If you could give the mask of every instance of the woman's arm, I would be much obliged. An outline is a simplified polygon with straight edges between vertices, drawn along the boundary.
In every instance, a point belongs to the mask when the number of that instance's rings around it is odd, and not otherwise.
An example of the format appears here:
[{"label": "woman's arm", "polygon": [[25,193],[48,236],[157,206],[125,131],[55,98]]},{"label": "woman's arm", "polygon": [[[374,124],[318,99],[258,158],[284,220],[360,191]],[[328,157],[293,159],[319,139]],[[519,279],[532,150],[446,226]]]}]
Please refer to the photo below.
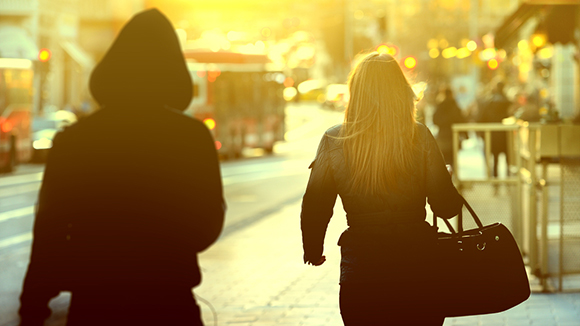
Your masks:
[{"label": "woman's arm", "polygon": [[426,169],[426,187],[428,202],[436,215],[445,218],[450,218],[458,214],[462,208],[463,200],[452,182],[450,174],[446,167],[442,154],[433,136],[427,128],[426,129]]},{"label": "woman's arm", "polygon": [[310,164],[311,173],[305,194],[303,198],[301,217],[301,225],[304,256],[304,262],[316,265],[321,265],[325,259],[323,255],[323,244],[327,226],[332,216],[337,196],[337,191],[332,172],[332,168],[330,164],[328,149],[328,137],[325,133],[320,143],[315,160]]}]

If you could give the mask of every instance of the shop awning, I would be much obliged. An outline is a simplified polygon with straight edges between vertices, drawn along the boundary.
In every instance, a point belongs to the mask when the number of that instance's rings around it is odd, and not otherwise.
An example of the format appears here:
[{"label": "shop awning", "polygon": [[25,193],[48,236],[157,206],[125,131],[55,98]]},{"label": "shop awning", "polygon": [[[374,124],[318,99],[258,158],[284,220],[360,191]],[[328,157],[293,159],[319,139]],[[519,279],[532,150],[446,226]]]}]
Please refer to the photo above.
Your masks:
[{"label": "shop awning", "polygon": [[64,41],[60,43],[60,44],[64,51],[76,62],[80,65],[83,69],[92,70],[95,64],[95,63],[91,56],[84,51],[78,44],[70,41]]},{"label": "shop awning", "polygon": [[495,31],[495,43],[496,47],[500,48],[504,47],[511,38],[516,36],[520,27],[525,24],[528,20],[541,12],[543,28],[547,34],[548,40],[552,43],[560,42],[565,43],[573,41],[573,32],[576,25],[577,12],[580,5],[580,0],[528,0],[519,7],[513,14],[509,16],[499,28]]},{"label": "shop awning", "polygon": [[498,48],[503,48],[506,44],[512,37],[516,36],[519,29],[524,24],[540,10],[544,6],[540,5],[535,5],[527,3],[523,3],[513,14],[506,18],[502,25],[496,30],[495,35],[495,46]]}]

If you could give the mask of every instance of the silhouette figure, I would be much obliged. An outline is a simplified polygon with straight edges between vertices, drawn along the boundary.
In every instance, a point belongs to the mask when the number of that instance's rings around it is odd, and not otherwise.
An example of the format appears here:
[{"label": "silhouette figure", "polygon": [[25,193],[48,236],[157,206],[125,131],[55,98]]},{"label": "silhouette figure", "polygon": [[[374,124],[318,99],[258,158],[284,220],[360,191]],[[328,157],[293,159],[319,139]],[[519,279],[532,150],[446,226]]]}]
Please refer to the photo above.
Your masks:
[{"label": "silhouette figure", "polygon": [[[504,83],[499,81],[494,89],[492,97],[481,113],[479,120],[479,122],[492,122],[499,123],[510,115],[510,109],[512,104],[506,97],[504,93]],[[497,168],[499,153],[505,153],[507,162],[507,137],[506,132],[491,132],[491,152],[493,156],[493,176],[497,178],[498,174]]]},{"label": "silhouette figure", "polygon": [[58,134],[49,155],[38,201],[31,258],[21,294],[21,325],[41,325],[51,312],[46,303],[61,291],[72,291],[67,325],[202,325],[199,310],[191,290],[202,281],[196,255],[215,242],[222,229],[225,209],[218,160],[212,136],[204,124],[181,114],[192,98],[192,83],[172,25],[158,10],[153,9],[137,14],[122,30],[102,60],[93,71],[90,81],[90,90],[101,109]]},{"label": "silhouette figure", "polygon": [[[433,115],[433,123],[439,127],[439,131],[437,135],[437,142],[447,164],[453,164],[452,124],[465,122],[466,120],[457,103],[453,96],[453,92],[449,87],[444,90],[445,97],[443,101],[436,106],[436,110]],[[465,135],[461,136],[465,138]]]},{"label": "silhouette figure", "polygon": [[433,281],[426,282],[429,264],[437,233],[426,221],[426,198],[437,216],[449,218],[459,213],[463,202],[452,182],[441,153],[433,136],[424,125],[416,122],[414,116],[414,94],[398,63],[392,56],[374,52],[365,57],[352,71],[349,79],[350,99],[343,124],[328,129],[322,138],[315,159],[310,166],[311,174],[302,203],[301,222],[304,262],[317,266],[324,263],[323,246],[327,226],[332,216],[336,198],[340,195],[347,217],[348,229],[342,233],[338,243],[341,247],[340,292],[340,310],[345,325],[442,325],[444,318],[428,308],[434,304],[421,298]]}]

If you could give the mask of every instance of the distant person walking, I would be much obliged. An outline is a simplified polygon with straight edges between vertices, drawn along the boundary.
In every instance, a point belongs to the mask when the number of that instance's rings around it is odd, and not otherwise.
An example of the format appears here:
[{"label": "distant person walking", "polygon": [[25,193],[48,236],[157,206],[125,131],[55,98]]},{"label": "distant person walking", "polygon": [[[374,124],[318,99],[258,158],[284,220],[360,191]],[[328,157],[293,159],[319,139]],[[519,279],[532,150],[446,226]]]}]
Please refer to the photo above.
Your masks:
[{"label": "distant person walking", "polygon": [[434,304],[422,295],[431,285],[427,273],[436,239],[436,232],[426,221],[426,199],[437,215],[448,219],[460,212],[463,201],[452,183],[441,153],[433,136],[425,126],[415,121],[414,93],[396,60],[391,55],[374,53],[366,56],[352,71],[349,79],[350,99],[343,124],[328,129],[322,138],[315,159],[310,166],[311,174],[302,203],[301,224],[305,263],[318,266],[324,263],[323,246],[327,226],[332,216],[336,198],[340,195],[347,217],[348,228],[341,236],[338,243],[341,247],[340,310],[345,325],[442,325],[444,318],[428,308]]},{"label": "distant person walking", "polygon": [[[480,113],[479,122],[489,123],[490,122],[501,123],[503,119],[509,117],[512,104],[507,98],[504,92],[504,82],[498,82],[495,87],[491,98],[487,105],[486,104]],[[493,156],[493,176],[498,177],[498,160],[499,154],[504,153],[507,163],[507,137],[506,132],[500,131],[502,132],[491,132],[491,153]]]},{"label": "distant person walking", "polygon": [[466,120],[453,95],[453,91],[449,88],[444,89],[444,100],[437,105],[433,117],[433,123],[439,127],[439,130],[437,134],[437,142],[447,164],[453,164],[453,160],[452,125],[458,123],[464,123]]},{"label": "distant person walking", "polygon": [[211,134],[203,123],[181,114],[192,98],[192,83],[174,29],[165,16],[154,9],[139,13],[125,26],[91,76],[90,89],[101,109],[58,134],[48,157],[35,220],[31,259],[23,286],[20,311],[21,325],[41,325],[50,313],[47,303],[61,291],[72,291],[67,325],[202,325],[200,312],[191,290],[202,281],[196,255],[215,242],[222,229],[225,208],[218,160]]}]

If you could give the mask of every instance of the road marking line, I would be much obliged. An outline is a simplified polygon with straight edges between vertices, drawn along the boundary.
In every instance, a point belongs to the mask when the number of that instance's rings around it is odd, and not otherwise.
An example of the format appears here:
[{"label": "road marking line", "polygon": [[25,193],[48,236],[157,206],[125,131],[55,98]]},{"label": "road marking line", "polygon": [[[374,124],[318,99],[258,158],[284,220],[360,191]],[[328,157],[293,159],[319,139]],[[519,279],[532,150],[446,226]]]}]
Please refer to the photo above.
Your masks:
[{"label": "road marking line", "polygon": [[34,184],[29,184],[21,185],[3,189],[0,189],[0,198],[5,197],[10,197],[39,191],[41,187],[41,183],[32,183]]},{"label": "road marking line", "polygon": [[5,239],[0,241],[0,249],[25,242],[28,241],[32,240],[33,236],[32,237],[32,232],[27,232],[29,233],[25,233],[8,238]]},{"label": "road marking line", "polygon": [[1,213],[0,214],[0,222],[2,222],[10,219],[24,217],[24,216],[33,215],[35,210],[35,206],[33,205],[31,206],[30,206]]},{"label": "road marking line", "polygon": [[0,178],[0,187],[8,186],[13,185],[32,182],[37,182],[42,181],[43,176],[44,172],[37,172],[39,173],[25,174],[26,175],[9,176]]}]

